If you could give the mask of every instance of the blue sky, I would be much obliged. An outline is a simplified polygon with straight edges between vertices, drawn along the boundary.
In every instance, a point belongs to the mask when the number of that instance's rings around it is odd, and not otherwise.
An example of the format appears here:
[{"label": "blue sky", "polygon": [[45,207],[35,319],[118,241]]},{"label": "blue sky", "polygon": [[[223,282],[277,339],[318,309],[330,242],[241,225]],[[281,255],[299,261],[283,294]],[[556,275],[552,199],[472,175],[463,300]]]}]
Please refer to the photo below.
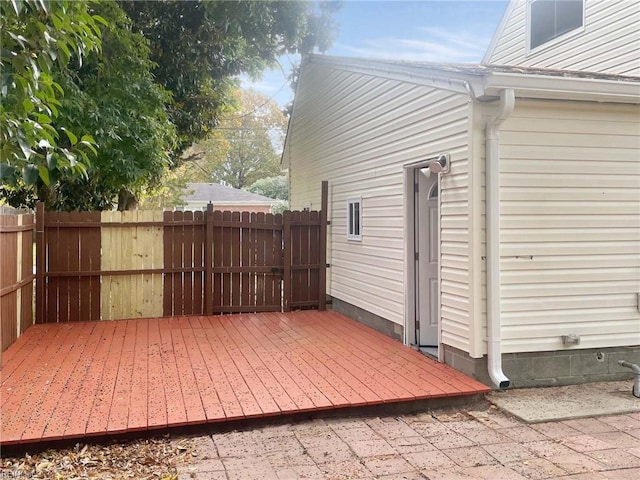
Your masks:
[{"label": "blue sky", "polygon": [[[336,16],[337,30],[334,35],[333,46],[325,53],[329,55],[419,61],[459,63],[475,63],[480,62],[506,8],[508,0],[468,0],[464,1],[444,0],[346,0]],[[253,88],[285,105],[294,96],[285,77],[290,73],[292,64],[300,61],[297,57],[284,57],[280,59],[281,69],[265,72],[261,80],[254,82],[243,80],[243,86]]]}]

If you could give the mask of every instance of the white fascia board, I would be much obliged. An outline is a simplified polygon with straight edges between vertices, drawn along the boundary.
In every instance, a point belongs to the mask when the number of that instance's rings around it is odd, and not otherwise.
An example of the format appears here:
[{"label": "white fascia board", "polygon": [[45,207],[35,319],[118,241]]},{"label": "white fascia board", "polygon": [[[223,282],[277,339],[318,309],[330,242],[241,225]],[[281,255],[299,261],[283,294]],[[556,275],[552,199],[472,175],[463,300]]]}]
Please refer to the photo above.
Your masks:
[{"label": "white fascia board", "polygon": [[640,82],[636,81],[614,80],[604,80],[600,79],[516,74],[496,72],[484,77],[484,96],[498,96],[500,90],[507,88],[514,89],[518,97],[525,98],[551,99],[640,104]]}]

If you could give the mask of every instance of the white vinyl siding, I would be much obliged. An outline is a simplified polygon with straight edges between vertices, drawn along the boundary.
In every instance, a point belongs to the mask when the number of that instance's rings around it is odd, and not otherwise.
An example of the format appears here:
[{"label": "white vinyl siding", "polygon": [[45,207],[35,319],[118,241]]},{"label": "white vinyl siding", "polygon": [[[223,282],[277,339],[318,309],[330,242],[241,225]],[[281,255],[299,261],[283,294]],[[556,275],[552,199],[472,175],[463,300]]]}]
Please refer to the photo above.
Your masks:
[{"label": "white vinyl siding", "polygon": [[[319,204],[320,180],[329,180],[329,258],[328,294],[403,326],[405,300],[404,165],[421,161],[443,152],[451,152],[451,173],[443,177],[441,197],[443,203],[442,244],[442,289],[443,341],[468,352],[469,336],[469,236],[466,224],[469,214],[467,174],[468,114],[468,96],[419,85],[374,77],[364,74],[333,70],[328,66],[309,64],[303,69],[286,150],[291,185],[290,196],[292,209],[310,205],[314,208]],[[347,240],[347,199],[362,197],[362,241],[354,242]]]},{"label": "white vinyl siding", "polygon": [[585,25],[582,31],[553,40],[530,51],[528,47],[528,20],[526,0],[518,0],[505,24],[486,63],[500,65],[510,65],[593,72],[635,76],[640,76],[640,9],[636,0],[585,0]]},{"label": "white vinyl siding", "polygon": [[558,102],[516,101],[516,111],[501,128],[501,259],[502,283],[501,296],[503,352],[562,350],[561,335],[576,334],[581,336],[580,348],[640,345],[640,314],[636,307],[636,295],[640,289],[640,107],[636,106]]}]

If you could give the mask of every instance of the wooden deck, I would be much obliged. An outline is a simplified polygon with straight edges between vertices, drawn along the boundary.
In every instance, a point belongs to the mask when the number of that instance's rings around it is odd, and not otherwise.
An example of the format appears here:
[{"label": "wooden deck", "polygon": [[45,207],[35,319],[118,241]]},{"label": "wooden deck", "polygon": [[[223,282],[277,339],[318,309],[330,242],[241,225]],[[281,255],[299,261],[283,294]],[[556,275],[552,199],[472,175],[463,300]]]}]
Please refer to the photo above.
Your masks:
[{"label": "wooden deck", "polygon": [[334,312],[305,311],[285,314],[269,313],[222,316],[47,324],[33,326],[2,355],[0,445],[6,445],[98,436],[331,409],[475,394],[490,391],[486,386],[444,365],[436,362],[371,329]]}]

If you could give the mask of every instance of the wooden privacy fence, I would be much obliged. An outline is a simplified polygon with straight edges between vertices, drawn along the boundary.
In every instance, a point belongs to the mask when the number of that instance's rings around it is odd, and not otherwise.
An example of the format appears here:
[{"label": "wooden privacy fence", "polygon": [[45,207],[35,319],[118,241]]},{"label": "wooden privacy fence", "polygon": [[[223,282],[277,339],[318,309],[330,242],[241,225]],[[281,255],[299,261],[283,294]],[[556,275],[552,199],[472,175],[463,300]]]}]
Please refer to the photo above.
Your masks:
[{"label": "wooden privacy fence", "polygon": [[46,212],[39,204],[36,216],[37,243],[36,298],[36,321],[40,323],[246,312],[285,311],[302,308],[325,308],[326,270],[327,184],[323,182],[322,210],[318,211],[294,211],[276,215],[260,213],[214,211],[210,205],[206,212]]},{"label": "wooden privacy fence", "polygon": [[33,322],[33,237],[34,221],[33,214],[6,214],[0,210],[0,322],[1,350],[3,351],[17,339]]}]

